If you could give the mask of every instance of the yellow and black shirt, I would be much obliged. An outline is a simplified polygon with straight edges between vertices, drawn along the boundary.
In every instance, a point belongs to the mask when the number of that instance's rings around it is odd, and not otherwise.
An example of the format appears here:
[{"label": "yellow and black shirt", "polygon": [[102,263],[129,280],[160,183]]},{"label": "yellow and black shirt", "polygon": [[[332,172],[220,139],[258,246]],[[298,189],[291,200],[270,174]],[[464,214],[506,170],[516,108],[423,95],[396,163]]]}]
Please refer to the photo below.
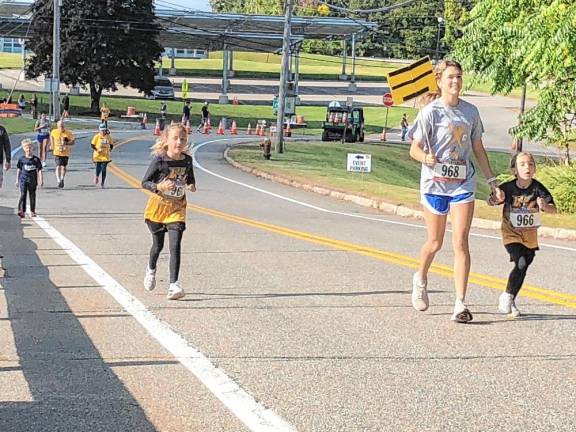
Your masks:
[{"label": "yellow and black shirt", "polygon": [[93,150],[93,162],[110,162],[111,160],[110,153],[113,148],[113,141],[110,133],[103,136],[100,132],[93,137],[91,142],[91,146]]},{"label": "yellow and black shirt", "polygon": [[74,142],[75,139],[73,133],[68,130],[61,131],[58,129],[53,129],[50,134],[53,141],[53,152],[54,156],[66,157],[70,157],[70,147]]},{"label": "yellow and black shirt", "polygon": [[[191,156],[183,154],[184,158],[180,160],[173,160],[165,155],[154,157],[142,181],[142,187],[155,193],[148,201],[144,214],[144,218],[151,221],[165,224],[177,222],[185,222],[186,214],[186,185],[195,184],[193,168],[193,162]],[[173,180],[176,185],[174,190],[164,193],[158,191],[157,184],[166,179]]]},{"label": "yellow and black shirt", "polygon": [[519,243],[530,249],[537,250],[538,248],[537,229],[539,225],[539,217],[540,209],[537,203],[537,198],[543,198],[546,203],[550,204],[554,204],[553,197],[543,184],[535,180],[525,189],[518,187],[516,179],[498,186],[505,192],[505,200],[503,210],[503,215],[501,228],[503,241],[504,245]]}]

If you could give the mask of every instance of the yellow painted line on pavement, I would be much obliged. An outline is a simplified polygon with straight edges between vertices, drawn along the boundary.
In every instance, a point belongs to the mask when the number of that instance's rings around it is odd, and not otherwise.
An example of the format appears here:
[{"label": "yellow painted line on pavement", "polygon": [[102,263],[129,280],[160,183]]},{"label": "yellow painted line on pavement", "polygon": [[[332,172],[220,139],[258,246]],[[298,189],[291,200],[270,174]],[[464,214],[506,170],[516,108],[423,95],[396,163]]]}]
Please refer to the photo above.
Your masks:
[{"label": "yellow painted line on pavement", "polygon": [[[287,228],[203,207],[188,203],[187,208],[192,211],[236,223],[271,232],[300,240],[354,253],[390,263],[412,268],[418,268],[420,260],[405,255],[364,246]],[[576,295],[563,293],[532,285],[524,284],[521,292],[522,296],[576,309]],[[507,279],[471,272],[469,276],[469,282],[478,285],[503,291],[507,284]],[[111,162],[109,166],[110,171],[130,185],[151,196],[155,194],[141,188],[141,182]],[[429,270],[434,273],[449,278],[453,278],[453,269],[447,265],[433,264]],[[135,137],[117,144],[118,146],[143,137]]]}]

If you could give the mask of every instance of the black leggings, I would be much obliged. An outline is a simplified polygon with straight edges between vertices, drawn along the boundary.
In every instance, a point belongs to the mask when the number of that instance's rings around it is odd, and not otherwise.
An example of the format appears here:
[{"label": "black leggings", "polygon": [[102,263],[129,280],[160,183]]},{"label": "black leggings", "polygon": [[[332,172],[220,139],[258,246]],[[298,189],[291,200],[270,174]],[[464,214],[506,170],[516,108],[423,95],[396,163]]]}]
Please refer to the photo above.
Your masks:
[{"label": "black leggings", "polygon": [[36,206],[36,191],[37,185],[34,183],[20,182],[20,197],[18,205],[18,210],[22,212],[26,212],[26,207],[27,193],[30,198],[30,211],[35,214]]},{"label": "black leggings", "polygon": [[[183,230],[177,229],[168,229],[170,257],[169,263],[170,273],[170,283],[178,282],[181,258],[181,242],[183,234]],[[155,270],[160,253],[163,249],[165,236],[166,231],[163,230],[152,233],[153,240],[153,244],[150,251],[149,263],[149,267],[151,270]]]},{"label": "black leggings", "polygon": [[101,174],[102,176],[101,183],[104,184],[106,178],[107,172],[107,164],[110,162],[96,162],[96,174],[97,178]]},{"label": "black leggings", "polygon": [[516,297],[520,290],[524,281],[529,266],[533,261],[535,255],[533,250],[524,254],[520,255],[511,255],[511,258],[514,262],[514,267],[509,276],[507,285],[506,292]]}]

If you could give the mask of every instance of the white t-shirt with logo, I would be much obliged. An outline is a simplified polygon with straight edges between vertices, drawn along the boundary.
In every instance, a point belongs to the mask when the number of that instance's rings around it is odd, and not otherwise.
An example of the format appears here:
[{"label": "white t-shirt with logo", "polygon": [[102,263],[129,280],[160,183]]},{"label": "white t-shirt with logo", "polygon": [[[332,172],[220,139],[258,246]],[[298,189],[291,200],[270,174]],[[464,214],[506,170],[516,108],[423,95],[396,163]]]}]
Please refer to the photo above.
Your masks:
[{"label": "white t-shirt with logo", "polygon": [[439,162],[433,167],[422,164],[420,188],[422,194],[430,194],[450,196],[454,196],[475,191],[475,168],[471,161],[472,149],[472,142],[481,138],[484,130],[477,107],[460,99],[458,105],[454,107],[446,106],[439,98],[421,109],[412,128],[409,132],[409,138],[420,142],[424,151],[433,153]]}]

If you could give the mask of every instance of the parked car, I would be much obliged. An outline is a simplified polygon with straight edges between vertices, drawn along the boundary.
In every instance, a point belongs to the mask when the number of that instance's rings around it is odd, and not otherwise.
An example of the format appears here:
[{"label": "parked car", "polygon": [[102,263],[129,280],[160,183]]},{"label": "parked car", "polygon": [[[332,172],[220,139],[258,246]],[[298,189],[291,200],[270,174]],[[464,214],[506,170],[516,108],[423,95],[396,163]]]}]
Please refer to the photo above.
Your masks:
[{"label": "parked car", "polygon": [[148,97],[152,99],[174,99],[175,96],[174,89],[172,82],[167,78],[163,77],[155,77],[155,83],[150,95]]}]

